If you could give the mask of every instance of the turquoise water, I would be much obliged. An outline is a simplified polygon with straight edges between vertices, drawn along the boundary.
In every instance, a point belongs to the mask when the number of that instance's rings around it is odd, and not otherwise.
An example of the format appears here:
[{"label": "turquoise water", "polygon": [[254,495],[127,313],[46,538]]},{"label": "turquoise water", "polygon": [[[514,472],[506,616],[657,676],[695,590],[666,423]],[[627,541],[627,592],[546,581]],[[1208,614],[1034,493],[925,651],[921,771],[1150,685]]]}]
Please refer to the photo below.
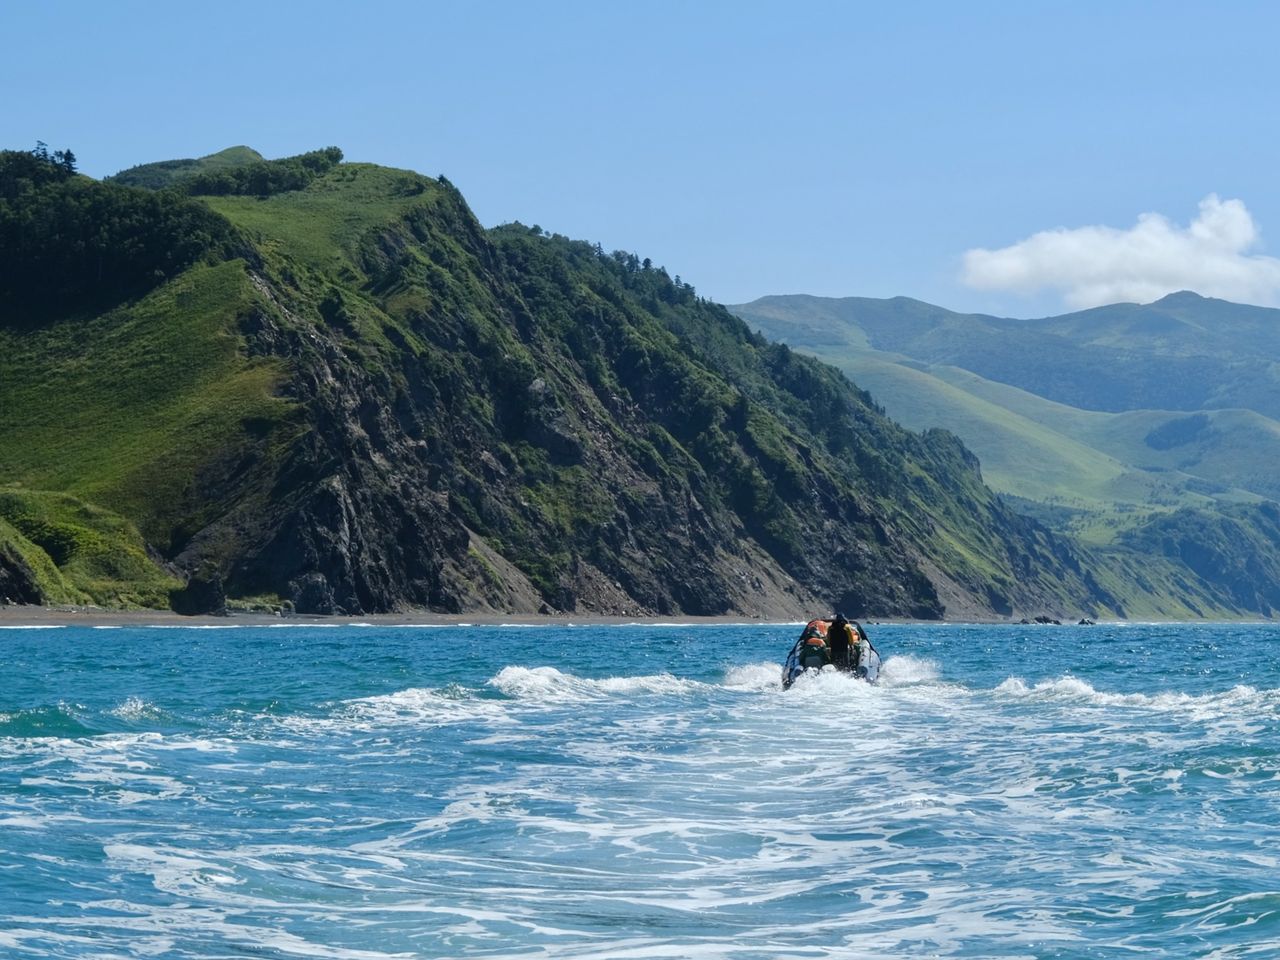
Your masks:
[{"label": "turquoise water", "polygon": [[526,957],[567,958],[1280,957],[1280,628],[1270,626],[870,627],[886,665],[877,688],[837,675],[809,676],[782,694],[777,673],[797,626],[642,626],[594,627],[0,629],[0,957],[331,958]]}]

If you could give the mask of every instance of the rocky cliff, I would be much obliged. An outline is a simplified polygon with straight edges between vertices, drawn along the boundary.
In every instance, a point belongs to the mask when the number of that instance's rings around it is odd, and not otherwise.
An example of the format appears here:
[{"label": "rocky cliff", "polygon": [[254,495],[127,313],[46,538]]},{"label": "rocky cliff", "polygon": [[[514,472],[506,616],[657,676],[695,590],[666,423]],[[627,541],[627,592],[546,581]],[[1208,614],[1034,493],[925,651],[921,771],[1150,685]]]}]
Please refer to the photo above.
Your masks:
[{"label": "rocky cliff", "polygon": [[[1109,612],[1114,604],[1068,544],[1006,508],[982,483],[976,461],[951,434],[903,431],[837,371],[751,333],[742,322],[651,262],[517,225],[484,230],[448,182],[366,165],[306,166],[287,179],[243,176],[215,195],[165,193],[169,223],[217,221],[176,274],[156,276],[150,290],[113,285],[99,297],[88,278],[61,312],[24,311],[21,290],[10,292],[3,336],[11,361],[6,417],[15,427],[2,481],[21,489],[66,489],[134,523],[161,564],[200,585],[199,592],[291,602],[300,611],[353,613],[402,609],[800,616],[839,607],[856,616]],[[52,396],[42,365],[70,370]],[[85,180],[76,191],[146,192]],[[36,429],[56,415],[67,421],[58,435]]]}]

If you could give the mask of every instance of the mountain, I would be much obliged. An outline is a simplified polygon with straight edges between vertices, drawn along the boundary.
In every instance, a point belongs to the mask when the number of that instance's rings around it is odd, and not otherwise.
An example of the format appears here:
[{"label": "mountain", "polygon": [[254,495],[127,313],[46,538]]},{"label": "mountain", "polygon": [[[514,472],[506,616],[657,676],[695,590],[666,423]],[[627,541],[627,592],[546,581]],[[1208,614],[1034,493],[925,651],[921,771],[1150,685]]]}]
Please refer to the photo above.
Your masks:
[{"label": "mountain", "polygon": [[[1121,614],[1144,594],[1120,567],[1094,570],[1084,552],[1011,508],[982,483],[976,459],[948,432],[903,430],[835,369],[768,340],[649,261],[516,224],[484,230],[446,179],[343,161],[335,147],[274,161],[237,147],[208,159],[143,165],[99,183],[36,154],[0,153],[0,592],[14,599],[154,605],[166,594],[183,611],[233,604],[350,613],[407,609],[801,616],[838,607],[857,616]],[[1152,609],[1182,612],[1164,597]]]},{"label": "mountain", "polygon": [[1280,357],[1280,311],[1213,300],[1183,291],[1148,305],[1116,304],[1057,317],[1025,320],[957,313],[905,298],[878,300],[863,298],[768,297],[733,309],[741,315],[815,348],[847,339],[841,328],[856,328],[852,342],[878,352],[899,355],[920,362],[957,367],[1079,409],[1108,412],[1142,409],[1181,410],[1248,408],[1269,417],[1280,416],[1280,395],[1273,357]]},{"label": "mountain", "polygon": [[[889,414],[914,429],[944,428],[955,432],[980,457],[984,479],[1024,511],[1111,557],[1149,553],[1157,539],[1167,543],[1170,524],[1195,529],[1248,526],[1258,535],[1236,537],[1237,562],[1258,570],[1271,566],[1277,548],[1263,503],[1280,497],[1280,483],[1273,469],[1280,447],[1280,311],[1229,303],[1182,291],[1151,304],[1117,304],[1057,317],[1022,320],[956,313],[911,299],[769,297],[730,309],[766,335],[835,364],[878,398]],[[1190,579],[1230,608],[1239,602],[1238,592],[1206,568]],[[1273,607],[1263,588],[1246,607],[1264,613]]]}]

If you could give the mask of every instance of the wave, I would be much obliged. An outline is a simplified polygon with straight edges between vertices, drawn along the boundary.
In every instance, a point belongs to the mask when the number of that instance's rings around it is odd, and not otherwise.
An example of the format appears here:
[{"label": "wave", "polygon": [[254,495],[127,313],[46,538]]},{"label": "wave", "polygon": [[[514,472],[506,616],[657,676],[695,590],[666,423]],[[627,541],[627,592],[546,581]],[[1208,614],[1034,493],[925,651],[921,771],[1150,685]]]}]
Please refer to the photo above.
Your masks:
[{"label": "wave", "polygon": [[453,685],[442,689],[409,688],[391,693],[347,700],[330,706],[330,712],[321,716],[296,714],[278,717],[260,717],[293,732],[302,733],[363,733],[403,726],[420,726],[433,727],[475,722],[504,723],[511,722],[501,701],[478,697],[475,692]]},{"label": "wave", "polygon": [[163,716],[164,712],[155,705],[136,696],[131,696],[106,713],[130,722],[148,719],[154,719]]},{"label": "wave", "polygon": [[[706,692],[717,688],[737,691],[768,692],[780,690],[781,665],[770,660],[728,667],[718,685],[664,673],[626,677],[584,678],[563,672],[553,667],[505,667],[488,684],[509,697],[517,700],[556,702],[583,699],[595,699],[636,694],[685,695]],[[938,664],[933,660],[906,655],[888,658],[881,672],[881,687],[898,687],[936,682],[940,674]],[[802,686],[847,692],[850,686],[867,687],[862,681],[848,674],[829,670],[820,674],[804,676]]]},{"label": "wave", "polygon": [[139,624],[138,629],[155,630],[232,630],[245,629],[251,625],[248,624],[227,623],[229,624]]},{"label": "wave", "polygon": [[994,688],[997,694],[1016,699],[1069,702],[1108,707],[1127,707],[1166,712],[1185,711],[1238,712],[1239,708],[1275,708],[1280,705],[1280,690],[1261,690],[1249,685],[1237,685],[1227,690],[1196,694],[1174,691],[1155,693],[1124,693],[1100,691],[1087,681],[1073,676],[1065,676],[1028,685],[1021,677],[1010,677]]},{"label": "wave", "polygon": [[129,696],[110,709],[90,708],[83,705],[64,702],[0,712],[0,737],[23,739],[76,738],[102,736],[118,725],[106,720],[105,726],[99,724],[106,716],[133,723],[158,720],[166,716],[165,712],[156,705],[137,696]]},{"label": "wave", "polygon": [[931,683],[938,681],[941,675],[940,667],[936,660],[910,655],[897,655],[884,659],[880,674],[880,683],[885,686],[902,686]]},{"label": "wave", "polygon": [[[887,658],[883,663],[879,678],[879,687],[897,687],[931,683],[936,682],[940,676],[940,667],[935,660],[909,655],[900,655]],[[724,686],[732,689],[771,690],[780,688],[781,664],[773,662],[762,662],[731,667],[725,674]],[[862,683],[858,678],[829,669],[821,674],[823,684],[834,689],[843,689],[850,683]],[[807,683],[812,683],[818,678],[812,675],[806,675]]]},{"label": "wave", "polygon": [[530,668],[510,666],[503,668],[488,684],[512,699],[551,702],[571,700],[596,699],[639,693],[675,695],[706,689],[708,685],[697,681],[680,678],[668,673],[627,677],[583,678],[568,674],[548,666]]},{"label": "wave", "polygon": [[271,629],[308,629],[312,628],[331,629],[337,629],[355,625],[344,623],[313,622],[315,623],[272,623],[266,624],[266,628]]},{"label": "wave", "polygon": [[0,712],[0,737],[24,739],[35,738],[88,736],[96,732],[85,723],[80,707],[64,703],[51,706],[43,706]]},{"label": "wave", "polygon": [[781,665],[769,661],[732,667],[727,670],[723,682],[724,686],[731,689],[761,691],[775,690],[780,688],[781,680]]}]

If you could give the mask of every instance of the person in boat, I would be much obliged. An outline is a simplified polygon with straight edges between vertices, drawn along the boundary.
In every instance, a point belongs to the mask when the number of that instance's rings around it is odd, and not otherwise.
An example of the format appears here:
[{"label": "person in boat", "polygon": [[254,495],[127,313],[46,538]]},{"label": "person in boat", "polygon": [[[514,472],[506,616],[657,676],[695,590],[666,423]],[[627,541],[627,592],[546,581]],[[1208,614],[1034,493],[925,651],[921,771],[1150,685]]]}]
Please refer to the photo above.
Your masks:
[{"label": "person in boat", "polygon": [[831,663],[831,652],[828,642],[828,622],[821,620],[813,620],[808,623],[797,644],[797,657],[799,665],[806,669],[819,669]]},{"label": "person in boat", "polygon": [[841,612],[837,612],[827,628],[827,642],[832,663],[841,671],[852,671],[856,666],[859,636],[855,634],[854,629]]}]

